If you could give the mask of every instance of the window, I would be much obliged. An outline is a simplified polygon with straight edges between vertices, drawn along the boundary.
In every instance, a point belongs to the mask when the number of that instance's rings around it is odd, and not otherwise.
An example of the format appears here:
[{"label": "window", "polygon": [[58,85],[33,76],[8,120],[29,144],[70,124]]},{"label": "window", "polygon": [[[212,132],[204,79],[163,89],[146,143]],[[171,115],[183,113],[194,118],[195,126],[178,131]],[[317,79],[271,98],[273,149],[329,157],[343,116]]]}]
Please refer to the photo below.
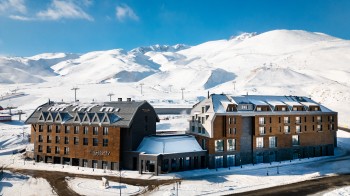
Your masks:
[{"label": "window", "polygon": [[290,133],[290,126],[284,126],[284,132],[286,133]]},{"label": "window", "polygon": [[191,126],[192,133],[193,132],[195,132],[195,126]]},{"label": "window", "polygon": [[233,124],[236,124],[236,119],[237,118],[233,117]]},{"label": "window", "polygon": [[248,106],[246,105],[242,105],[242,110],[248,110]]},{"label": "window", "polygon": [[60,143],[60,137],[59,136],[55,136],[55,143],[58,144]]},{"label": "window", "polygon": [[40,145],[38,145],[38,152],[42,152],[42,146]]},{"label": "window", "polygon": [[234,166],[235,166],[235,155],[227,155],[227,164],[229,167]]},{"label": "window", "polygon": [[51,153],[51,146],[47,146],[46,152],[49,153]]},{"label": "window", "polygon": [[51,143],[52,139],[51,135],[48,135],[47,138],[47,143]]},{"label": "window", "polygon": [[198,133],[201,133],[202,131],[202,127],[198,127]]},{"label": "window", "polygon": [[64,147],[64,154],[67,155],[69,154],[69,147]]},{"label": "window", "polygon": [[261,111],[261,107],[257,107],[256,111]]},{"label": "window", "polygon": [[260,125],[264,125],[265,123],[265,118],[263,117],[259,117],[259,123]]},{"label": "window", "polygon": [[300,125],[296,125],[296,133],[301,133],[301,126]]},{"label": "window", "polygon": [[286,111],[286,107],[282,107],[281,109],[282,111]]},{"label": "window", "polygon": [[204,139],[201,140],[202,149],[205,150],[206,148],[206,140]]},{"label": "window", "polygon": [[88,145],[88,138],[83,138],[83,145]]},{"label": "window", "polygon": [[195,120],[195,116],[192,116],[192,122],[196,121]]},{"label": "window", "polygon": [[39,125],[39,132],[43,132],[43,125]]},{"label": "window", "polygon": [[97,138],[93,138],[93,146],[98,146],[98,139]]},{"label": "window", "polygon": [[202,134],[205,134],[205,129],[206,128],[202,127]]},{"label": "window", "polygon": [[229,128],[229,134],[232,134],[232,128]]},{"label": "window", "polygon": [[60,154],[60,147],[56,146],[55,149],[55,154]]},{"label": "window", "polygon": [[297,111],[299,109],[297,107],[293,107],[293,111]]},{"label": "window", "polygon": [[70,133],[70,126],[65,126],[65,133]]},{"label": "window", "polygon": [[334,120],[333,116],[329,116],[329,120],[330,122],[334,122]]},{"label": "window", "polygon": [[39,142],[43,142],[43,139],[42,135],[39,135],[39,139],[38,137],[39,141]]},{"label": "window", "polygon": [[89,127],[85,126],[83,132],[83,134],[87,135],[88,133],[88,128]]},{"label": "window", "polygon": [[102,161],[102,169],[108,169],[107,166],[107,162],[106,161]]},{"label": "window", "polygon": [[232,124],[232,119],[233,118],[229,117],[229,124]]},{"label": "window", "polygon": [[263,137],[257,137],[256,140],[256,148],[263,148],[264,146]]},{"label": "window", "polygon": [[79,126],[75,126],[74,129],[74,134],[79,134]]},{"label": "window", "polygon": [[103,139],[103,146],[106,147],[108,146],[108,139]]},{"label": "window", "polygon": [[108,135],[108,127],[103,127],[103,135]]},{"label": "window", "polygon": [[317,116],[317,122],[322,122],[322,120],[321,116]]},{"label": "window", "polygon": [[222,152],[224,149],[224,145],[223,140],[215,140],[215,152]]},{"label": "window", "polygon": [[259,127],[259,131],[260,135],[265,135],[266,134],[265,129],[265,127]]},{"label": "window", "polygon": [[202,117],[202,124],[206,123],[205,122],[205,117]]},{"label": "window", "polygon": [[223,156],[215,156],[215,166],[216,168],[220,168],[223,167]]},{"label": "window", "polygon": [[334,130],[334,124],[330,124],[330,130]]},{"label": "window", "polygon": [[318,124],[317,127],[317,131],[322,131],[322,125]]},{"label": "window", "polygon": [[293,135],[292,138],[292,145],[294,146],[295,145],[299,145],[300,144],[299,141],[299,135]]},{"label": "window", "polygon": [[47,128],[48,128],[47,132],[52,132],[52,125],[48,125]]},{"label": "window", "polygon": [[60,133],[60,126],[58,125],[56,125],[56,133]]},{"label": "window", "polygon": [[296,123],[301,123],[301,117],[300,116],[296,116]]},{"label": "window", "polygon": [[275,136],[271,136],[270,138],[269,136],[269,147],[272,148],[276,148],[277,146],[277,138]]},{"label": "window", "polygon": [[88,165],[88,160],[84,159],[83,160],[83,167],[87,167]]},{"label": "window", "polygon": [[235,139],[228,139],[227,142],[227,151],[232,151],[236,150],[236,143]]},{"label": "window", "polygon": [[307,131],[307,126],[305,124],[305,131]]},{"label": "window", "polygon": [[202,113],[205,113],[205,107],[202,107]]},{"label": "window", "polygon": [[290,123],[289,118],[290,117],[284,117],[284,123]]},{"label": "window", "polygon": [[98,127],[93,127],[93,135],[98,135]]},{"label": "window", "polygon": [[74,145],[78,145],[79,143],[79,137],[74,137]]},{"label": "window", "polygon": [[97,160],[92,160],[92,166],[93,168],[97,168],[98,162]]},{"label": "window", "polygon": [[317,107],[315,107],[314,110],[317,111],[320,109]]},{"label": "window", "polygon": [[64,144],[69,144],[69,137],[64,137]]},{"label": "window", "polygon": [[148,121],[148,116],[146,116],[144,118],[146,124]]},{"label": "window", "polygon": [[281,117],[279,117],[279,123],[281,123]]}]

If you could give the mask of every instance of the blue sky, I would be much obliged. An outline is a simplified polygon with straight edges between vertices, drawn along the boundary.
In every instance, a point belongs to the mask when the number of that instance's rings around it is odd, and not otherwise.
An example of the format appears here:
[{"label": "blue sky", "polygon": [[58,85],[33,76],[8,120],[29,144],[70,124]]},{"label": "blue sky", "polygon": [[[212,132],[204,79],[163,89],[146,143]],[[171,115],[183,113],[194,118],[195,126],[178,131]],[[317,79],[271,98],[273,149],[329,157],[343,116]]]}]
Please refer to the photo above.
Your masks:
[{"label": "blue sky", "polygon": [[0,0],[0,55],[28,56],[46,52],[58,52],[81,53],[97,50],[105,50],[117,48],[122,48],[128,50],[140,46],[146,46],[156,44],[164,44],[171,45],[179,43],[194,45],[207,41],[221,39],[226,39],[233,35],[237,35],[244,32],[256,32],[260,33],[276,29],[297,29],[320,32],[345,39],[350,39],[350,0],[295,0],[291,1],[283,0],[244,0],[240,1],[230,0],[132,0],[128,1],[116,0]]}]

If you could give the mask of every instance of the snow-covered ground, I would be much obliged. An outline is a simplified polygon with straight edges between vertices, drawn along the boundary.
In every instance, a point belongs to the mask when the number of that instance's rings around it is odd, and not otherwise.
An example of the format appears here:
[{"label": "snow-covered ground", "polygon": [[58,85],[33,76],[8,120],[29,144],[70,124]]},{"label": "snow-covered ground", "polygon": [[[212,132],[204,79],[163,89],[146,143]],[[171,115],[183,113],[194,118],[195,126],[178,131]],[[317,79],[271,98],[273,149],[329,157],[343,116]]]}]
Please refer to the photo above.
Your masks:
[{"label": "snow-covered ground", "polygon": [[[97,180],[82,178],[68,178],[66,180],[68,184],[68,185],[72,190],[81,195],[92,196],[98,195],[109,196],[113,196],[117,195],[121,193],[122,195],[134,195],[138,194],[142,192],[144,188],[139,186],[134,186],[122,183],[121,184],[117,182],[109,181],[109,187],[105,189],[102,185],[102,180]],[[120,191],[121,188],[121,192]]]},{"label": "snow-covered ground", "polygon": [[0,173],[0,195],[7,196],[23,195],[34,196],[46,196],[57,195],[50,185],[45,179],[41,178],[32,178],[34,177],[19,174],[15,174],[5,170],[2,176]]},{"label": "snow-covered ground", "polygon": [[322,196],[349,196],[350,194],[350,186],[346,187],[344,187],[342,188],[336,189],[332,191],[326,193]]},{"label": "snow-covered ground", "polygon": [[[338,130],[338,147],[335,151],[335,156],[321,157],[305,159],[280,162],[274,162],[271,164],[243,165],[243,167],[220,168],[217,171],[212,169],[206,169],[173,173],[156,176],[149,174],[140,175],[137,171],[123,171],[122,176],[127,178],[148,179],[168,179],[179,178],[183,179],[178,189],[180,195],[218,195],[242,192],[275,186],[317,178],[342,173],[350,173],[350,156],[343,157],[346,151],[350,149],[350,133]],[[24,126],[16,121],[9,124],[0,124],[1,132],[0,143],[2,147],[0,150],[0,166],[11,168],[38,170],[56,171],[90,175],[109,176],[119,176],[119,172],[99,169],[85,168],[73,166],[55,164],[35,163],[32,161],[24,161],[22,154],[11,154],[15,150],[25,148],[27,144],[26,136],[29,132],[28,126]],[[94,193],[113,194],[119,191],[118,184],[111,183],[112,189],[100,189],[101,181],[74,179],[72,178],[68,181],[71,188],[81,194],[94,195],[96,194],[87,194],[89,191]],[[152,192],[151,195],[170,195],[174,193],[174,189],[175,183],[170,185],[161,186]],[[122,188],[125,193],[131,194],[138,191],[142,191],[144,187],[137,187],[125,184]],[[48,189],[43,181],[35,178],[35,182],[43,189]],[[9,191],[16,186],[3,188],[0,194],[7,195],[5,191]],[[24,187],[27,182],[22,181],[18,186],[23,185]],[[26,138],[23,139],[23,131]]]}]

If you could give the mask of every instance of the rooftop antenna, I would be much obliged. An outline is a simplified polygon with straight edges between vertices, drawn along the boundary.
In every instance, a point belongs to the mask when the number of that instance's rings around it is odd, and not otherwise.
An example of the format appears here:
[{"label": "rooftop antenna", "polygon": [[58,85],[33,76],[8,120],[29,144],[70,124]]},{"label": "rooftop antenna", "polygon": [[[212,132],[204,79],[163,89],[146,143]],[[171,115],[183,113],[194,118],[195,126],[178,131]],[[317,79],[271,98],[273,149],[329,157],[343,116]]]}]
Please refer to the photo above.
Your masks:
[{"label": "rooftop antenna", "polygon": [[182,94],[182,100],[184,100],[184,92],[185,88],[181,88]]},{"label": "rooftop antenna", "polygon": [[140,87],[141,91],[141,96],[143,93],[142,88],[144,84],[145,83],[141,83],[139,84],[141,88]]},{"label": "rooftop antenna", "polygon": [[108,93],[110,94],[106,95],[110,97],[110,101],[111,103],[111,99],[114,94],[112,93]]},{"label": "rooftop antenna", "polygon": [[70,90],[74,90],[75,94],[75,103],[77,101],[76,96],[76,91],[80,88],[76,87],[74,87]]}]

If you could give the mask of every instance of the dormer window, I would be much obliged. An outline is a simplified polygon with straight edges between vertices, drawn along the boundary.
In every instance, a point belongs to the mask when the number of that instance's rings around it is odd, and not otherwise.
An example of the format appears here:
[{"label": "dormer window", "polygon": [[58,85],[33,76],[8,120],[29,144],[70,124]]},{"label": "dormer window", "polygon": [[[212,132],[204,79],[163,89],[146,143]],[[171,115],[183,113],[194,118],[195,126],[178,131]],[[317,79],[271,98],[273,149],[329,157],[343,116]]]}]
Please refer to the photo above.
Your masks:
[{"label": "dormer window", "polygon": [[261,111],[261,107],[257,107],[256,111]]},{"label": "dormer window", "polygon": [[242,105],[242,110],[248,110],[248,106],[246,105]]},{"label": "dormer window", "polygon": [[284,107],[281,108],[282,111],[286,111],[286,108]]}]

